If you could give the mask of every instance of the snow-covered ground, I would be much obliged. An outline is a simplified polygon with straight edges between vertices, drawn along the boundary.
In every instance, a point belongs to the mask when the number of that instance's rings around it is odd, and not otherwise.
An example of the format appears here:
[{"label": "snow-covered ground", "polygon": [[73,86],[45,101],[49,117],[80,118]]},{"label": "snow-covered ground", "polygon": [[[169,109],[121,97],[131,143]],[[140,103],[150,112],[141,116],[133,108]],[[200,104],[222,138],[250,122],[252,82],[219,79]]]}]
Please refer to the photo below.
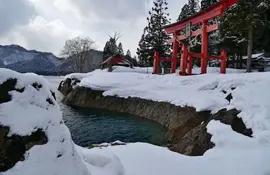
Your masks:
[{"label": "snow-covered ground", "polygon": [[[62,114],[59,107],[51,94],[50,84],[43,77],[32,74],[22,74],[6,69],[0,69],[0,85],[9,79],[17,79],[16,88],[20,89],[24,88],[24,92],[12,91],[8,92],[13,97],[11,101],[0,104],[0,125],[10,127],[9,137],[14,134],[22,136],[27,136],[41,128],[47,137],[48,141],[45,145],[37,145],[33,147],[25,153],[25,160],[17,162],[15,166],[5,172],[0,172],[1,175],[92,175],[119,175],[123,174],[123,169],[121,164],[115,155],[108,155],[104,158],[98,154],[91,155],[87,160],[82,159],[73,142],[69,131],[62,119]],[[42,86],[37,89],[31,85],[35,83],[39,84]],[[51,99],[52,104],[47,102],[47,98]]]},{"label": "snow-covered ground", "polygon": [[[225,125],[217,121],[211,121],[207,127],[208,133],[212,134],[212,141],[216,146],[199,157],[189,157],[172,152],[167,149],[144,143],[132,143],[125,145],[102,148],[86,149],[75,145],[71,139],[69,130],[62,122],[61,110],[53,99],[54,106],[46,102],[47,97],[52,98],[48,82],[44,78],[31,74],[20,74],[4,69],[0,69],[0,84],[10,77],[19,79],[17,86],[26,88],[23,93],[11,91],[12,101],[0,104],[0,124],[11,127],[11,134],[27,135],[39,128],[43,129],[48,138],[48,144],[32,147],[25,155],[25,161],[19,162],[11,169],[1,175],[25,174],[30,175],[54,174],[65,175],[83,174],[102,175],[175,175],[183,174],[188,175],[200,175],[204,174],[213,175],[270,175],[270,169],[270,94],[269,90],[270,84],[270,73],[236,74],[221,75],[213,74],[185,77],[181,77],[174,75],[168,75],[162,76],[129,72],[117,72],[109,73],[101,70],[90,73],[84,77],[79,85],[104,90],[104,95],[117,95],[123,97],[139,97],[159,101],[165,101],[182,106],[189,105],[201,110],[209,110],[216,111],[222,108],[235,108],[242,111],[239,115],[248,127],[253,129],[253,138],[244,136],[233,131],[230,126]],[[38,92],[31,84],[35,82],[43,84]],[[224,99],[230,92],[234,98],[230,102]],[[226,91],[225,95],[222,91]]]},{"label": "snow-covered ground", "polygon": [[[151,67],[147,67],[143,68],[137,67],[132,68],[120,66],[113,66],[113,72],[116,73],[116,72],[121,73],[129,72],[145,74],[152,74],[153,70],[153,68]],[[107,73],[108,71],[108,69],[102,69],[104,70],[98,69],[92,72],[86,73],[74,73],[66,75],[64,79],[69,78],[73,79],[74,78],[80,80],[84,78],[93,75],[91,74],[100,73]]]},{"label": "snow-covered ground", "polygon": [[[238,116],[242,118],[247,127],[253,129],[253,138],[249,138],[238,134],[232,131],[231,127],[227,126],[216,121],[210,122],[207,127],[209,133],[213,135],[212,140],[216,146],[214,149],[208,151],[203,157],[193,158],[189,158],[178,155],[180,163],[176,164],[170,163],[169,167],[161,167],[166,164],[163,160],[164,153],[173,154],[163,149],[162,153],[158,154],[149,150],[143,150],[143,146],[131,146],[116,148],[108,148],[108,150],[116,150],[116,154],[120,154],[119,158],[126,155],[121,153],[120,148],[131,149],[136,149],[131,152],[142,151],[133,155],[140,160],[133,160],[141,166],[149,165],[150,159],[153,161],[157,171],[149,170],[148,174],[166,173],[160,169],[166,169],[169,174],[176,174],[180,171],[186,174],[263,174],[270,173],[270,166],[267,166],[270,159],[270,91],[268,90],[270,86],[270,73],[256,73],[246,74],[232,69],[225,75],[215,74],[216,70],[212,69],[213,74],[193,76],[181,77],[177,75],[166,75],[162,76],[147,74],[141,74],[134,72],[114,72],[110,73],[99,71],[94,72],[90,75],[82,79],[79,86],[83,86],[98,90],[104,90],[103,96],[106,96],[135,97],[157,101],[168,102],[180,106],[190,106],[195,108],[199,111],[205,110],[209,110],[214,113],[223,108],[232,109],[236,109],[242,112]],[[230,102],[226,98],[230,93],[233,98]],[[138,173],[139,170],[131,169],[131,173]],[[156,156],[145,158],[145,154]],[[122,161],[125,168],[126,161]],[[159,154],[160,159],[155,158]],[[172,158],[172,162],[177,161]],[[173,169],[176,171],[168,171]],[[170,166],[175,165],[174,168]]]}]

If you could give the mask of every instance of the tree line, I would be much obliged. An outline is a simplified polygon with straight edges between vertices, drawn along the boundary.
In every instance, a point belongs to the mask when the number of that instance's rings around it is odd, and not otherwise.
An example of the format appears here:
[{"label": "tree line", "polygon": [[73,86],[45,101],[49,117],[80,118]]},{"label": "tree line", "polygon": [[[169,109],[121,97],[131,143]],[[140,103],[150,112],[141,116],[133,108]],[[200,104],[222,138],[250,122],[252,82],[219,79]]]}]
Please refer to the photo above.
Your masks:
[{"label": "tree line", "polygon": [[[72,60],[73,64],[71,65],[73,69],[77,72],[82,72],[86,59],[87,59],[93,56],[91,51],[96,49],[96,47],[95,43],[91,38],[87,37],[83,37],[79,36],[68,40],[66,41],[64,46],[62,50],[61,51],[61,55],[67,59]],[[124,53],[123,46],[121,42],[120,41],[117,45],[117,40],[121,37],[119,33],[115,32],[113,36],[109,36],[109,40],[106,43],[103,50],[103,61],[104,61],[109,58],[118,54],[118,55],[122,56],[128,60],[133,66],[137,66],[137,61],[136,56],[132,57],[131,53],[132,52],[128,49],[126,53]]]},{"label": "tree line", "polygon": [[[211,24],[218,23],[221,25],[220,30],[210,33],[209,38],[209,54],[219,54],[219,49],[226,49],[228,52],[228,67],[241,68],[245,63],[247,72],[251,72],[251,59],[252,53],[265,52],[270,52],[270,0],[240,0],[237,4],[229,8],[223,15],[223,16],[210,21]],[[139,42],[137,52],[140,66],[153,66],[153,50],[159,51],[162,57],[171,56],[171,47],[167,42],[169,37],[161,27],[170,23],[168,8],[168,4],[166,0],[154,0],[152,9],[149,12],[149,17],[147,17],[148,25],[144,28],[143,33]],[[199,12],[204,10],[217,3],[219,0],[202,0],[199,4],[199,0],[189,0],[180,10],[177,21],[183,20]],[[201,39],[199,36],[196,40],[188,39],[185,41],[191,44],[190,50],[194,52],[200,52],[201,46]],[[243,56],[248,55],[247,61],[243,63]],[[197,30],[200,26],[196,26],[191,30]],[[193,60],[198,62],[195,64],[199,64],[200,60]]]}]

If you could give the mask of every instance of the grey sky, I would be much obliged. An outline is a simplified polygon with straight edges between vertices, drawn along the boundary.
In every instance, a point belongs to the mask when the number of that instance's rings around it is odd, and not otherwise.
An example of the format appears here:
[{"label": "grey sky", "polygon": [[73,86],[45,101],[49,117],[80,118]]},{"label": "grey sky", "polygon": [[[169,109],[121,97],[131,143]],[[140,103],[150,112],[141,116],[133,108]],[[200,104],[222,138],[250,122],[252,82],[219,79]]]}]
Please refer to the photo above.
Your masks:
[{"label": "grey sky", "polygon": [[[146,24],[146,18],[152,5],[152,0],[0,0],[0,19],[1,23],[0,30],[0,45],[11,44],[18,44],[29,49],[33,49],[51,52],[58,55],[66,40],[79,35],[84,36],[88,36],[94,40],[99,50],[103,49],[105,43],[108,39],[109,35],[116,31],[120,32],[123,36],[120,40],[123,44],[125,52],[129,48],[133,54],[135,54],[139,39]],[[168,0],[169,6],[168,12],[170,13],[173,23],[178,16],[182,6],[188,0]]]}]

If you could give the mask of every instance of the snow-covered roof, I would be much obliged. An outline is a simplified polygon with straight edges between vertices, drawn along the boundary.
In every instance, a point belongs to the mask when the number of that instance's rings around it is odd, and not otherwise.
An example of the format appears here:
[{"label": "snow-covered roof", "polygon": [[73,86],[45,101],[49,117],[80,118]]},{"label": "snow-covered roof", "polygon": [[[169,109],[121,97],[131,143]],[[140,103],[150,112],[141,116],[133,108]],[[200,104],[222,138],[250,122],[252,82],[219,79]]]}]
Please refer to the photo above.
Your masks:
[{"label": "snow-covered roof", "polygon": [[129,62],[125,57],[118,54],[114,56],[112,56],[110,57],[103,62],[102,61],[101,65],[106,64],[110,61],[112,62],[111,64],[127,65],[131,65],[133,64]]},{"label": "snow-covered roof", "polygon": [[[255,60],[260,58],[265,54],[263,53],[260,53],[256,54],[252,54],[252,59],[256,59]],[[247,56],[243,56],[243,59],[247,59],[249,57]]]}]

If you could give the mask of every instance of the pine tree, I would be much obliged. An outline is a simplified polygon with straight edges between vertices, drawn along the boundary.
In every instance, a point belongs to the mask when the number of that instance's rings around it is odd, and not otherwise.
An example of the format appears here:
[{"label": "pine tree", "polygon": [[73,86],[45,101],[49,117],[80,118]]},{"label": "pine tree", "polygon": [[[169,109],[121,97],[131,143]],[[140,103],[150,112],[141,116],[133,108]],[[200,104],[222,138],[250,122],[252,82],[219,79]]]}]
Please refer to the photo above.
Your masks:
[{"label": "pine tree", "polygon": [[133,64],[131,65],[136,65],[137,63],[137,61],[133,58],[132,58],[130,50],[128,49],[126,53],[125,58],[131,63]]},{"label": "pine tree", "polygon": [[190,17],[189,10],[189,5],[187,4],[185,4],[181,10],[181,12],[178,17],[177,21],[181,21],[189,17]]},{"label": "pine tree", "polygon": [[169,14],[166,12],[168,8],[167,6],[168,6],[167,0],[156,0],[152,3],[154,4],[151,11],[149,11],[149,15],[150,15],[147,19],[148,23],[147,27],[144,29],[144,33],[139,43],[139,47],[137,53],[139,57],[140,63],[144,64],[146,66],[153,66],[153,60],[154,50],[160,52],[161,57],[166,57],[168,56],[170,51],[170,47],[167,41],[169,37],[163,29],[162,27],[170,23]]},{"label": "pine tree", "polygon": [[189,0],[187,5],[186,3],[181,10],[181,13],[180,13],[178,18],[177,21],[180,21],[185,19],[196,14],[199,10],[199,4],[197,0]]},{"label": "pine tree", "polygon": [[103,61],[104,61],[109,58],[111,54],[110,55],[109,46],[109,41],[107,41],[104,47],[103,52]]},{"label": "pine tree", "polygon": [[128,49],[126,53],[126,57],[131,58],[132,58],[130,50]]},{"label": "pine tree", "polygon": [[109,41],[106,42],[103,52],[103,59],[104,61],[110,57],[113,56],[118,53],[118,48],[116,44],[116,38],[111,37],[109,40]]},{"label": "pine tree", "polygon": [[124,52],[123,47],[121,41],[118,45],[117,49],[117,53],[121,55],[124,55]]},{"label": "pine tree", "polygon": [[[199,12],[199,5],[198,0],[189,0],[187,5],[186,3],[182,8],[178,18],[177,21],[181,21],[194,15]],[[196,43],[192,43],[193,46],[191,46],[190,40],[191,42],[192,38],[190,38],[183,41],[181,42],[185,43],[189,43],[189,50],[192,52],[200,52],[200,45],[199,45]],[[194,64],[199,65],[200,61],[199,59],[193,59]],[[198,26],[194,26],[190,29],[193,31],[198,30],[199,28]],[[201,41],[201,38],[199,37],[195,39],[199,42]],[[180,34],[185,34],[183,33],[182,33]]]},{"label": "pine tree", "polygon": [[145,67],[150,66],[150,60],[152,60],[153,53],[150,43],[146,38],[146,34],[147,32],[145,28],[144,31],[144,32],[139,42],[139,47],[137,49],[137,53],[139,61],[139,65],[142,67]]},{"label": "pine tree", "polygon": [[218,0],[202,0],[201,3],[201,10],[204,10],[210,7],[218,2]]},{"label": "pine tree", "polygon": [[262,32],[269,28],[268,27],[269,23],[266,14],[269,13],[269,0],[253,0],[245,1],[241,0],[243,1],[239,1],[238,5],[232,7],[225,13],[221,19],[221,32],[223,41],[223,45],[228,46],[232,51],[237,45],[241,53],[243,49],[247,48],[247,52],[243,53],[248,55],[247,63],[246,64],[247,72],[250,72],[251,70],[252,53],[256,50],[261,50],[267,46],[261,45],[260,39],[269,40],[266,36],[268,35],[268,32]]}]

